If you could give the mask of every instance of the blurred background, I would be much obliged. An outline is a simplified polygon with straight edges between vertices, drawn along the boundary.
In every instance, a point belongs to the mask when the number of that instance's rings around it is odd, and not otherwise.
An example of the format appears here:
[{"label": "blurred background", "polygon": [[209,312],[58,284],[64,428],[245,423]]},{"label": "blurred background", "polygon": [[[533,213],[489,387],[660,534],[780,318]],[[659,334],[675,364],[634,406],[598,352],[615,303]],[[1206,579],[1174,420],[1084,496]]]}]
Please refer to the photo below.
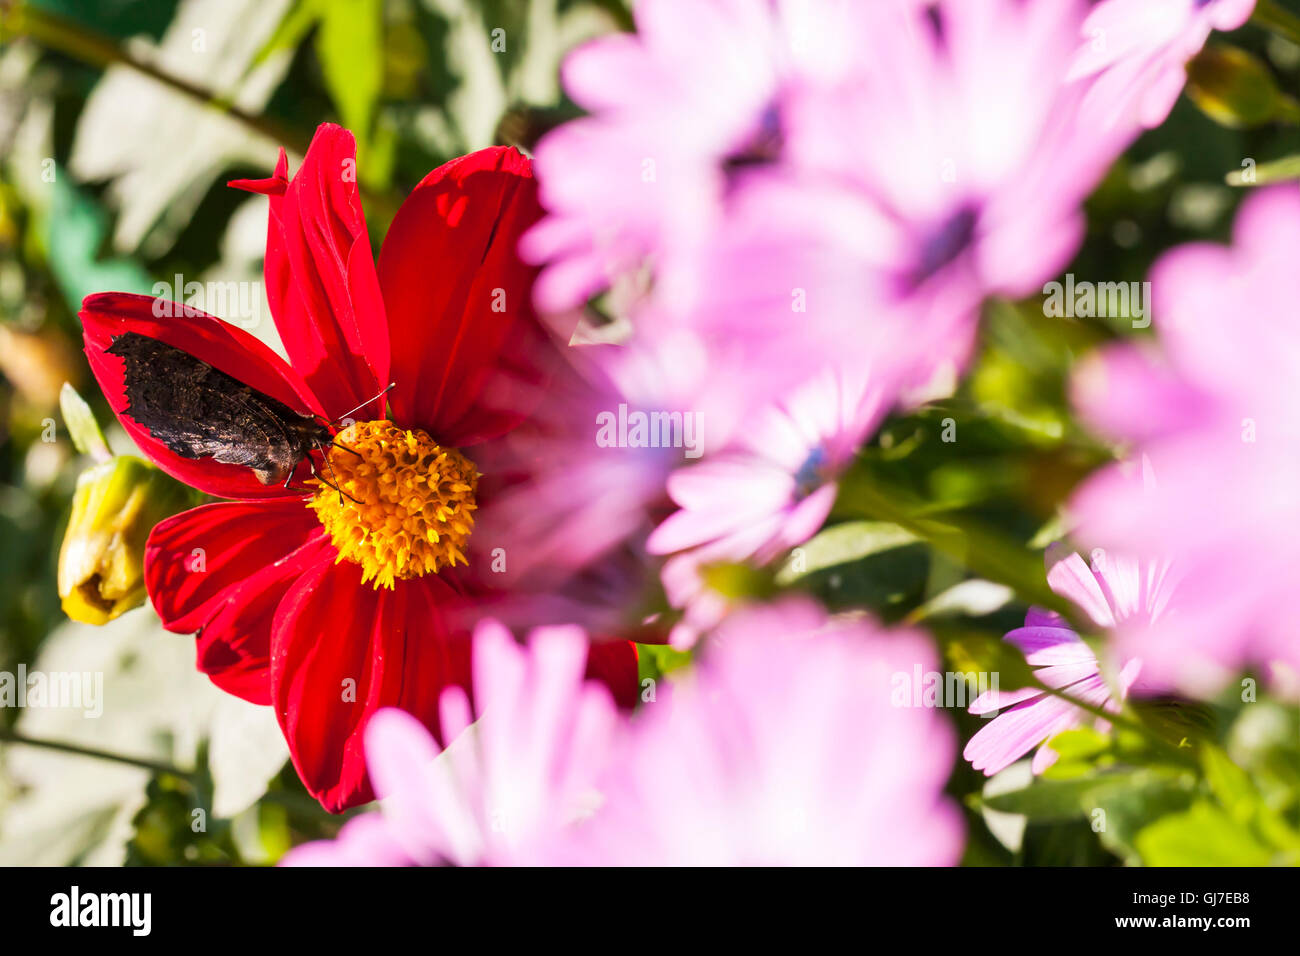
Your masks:
[{"label": "blurred background", "polygon": [[[192,640],[162,632],[147,605],[98,628],[69,621],[61,607],[56,567],[77,481],[92,460],[75,448],[59,405],[64,381],[84,395],[119,455],[133,451],[88,374],[76,314],[83,296],[108,289],[190,299],[189,283],[234,290],[218,314],[278,346],[261,283],[266,199],[224,187],[228,178],[269,176],[281,144],[295,169],[317,123],[333,120],[354,131],[359,145],[358,170],[375,250],[402,197],[430,168],[493,142],[528,148],[547,130],[578,113],[559,88],[558,65],[566,51],[590,36],[631,27],[630,3],[607,0],[0,0],[0,671],[103,672],[103,716],[91,719],[76,709],[0,707],[0,864],[267,864],[300,841],[334,833],[340,824],[303,793],[270,712],[222,694],[194,670]],[[864,468],[936,519],[977,524],[1039,549],[1052,539],[1055,508],[1077,480],[1109,455],[1072,420],[1065,397],[1066,374],[1078,354],[1109,338],[1136,334],[1125,319],[1048,319],[1038,301],[989,308],[978,363],[954,395],[889,423],[865,456]],[[1250,26],[1229,38],[1266,89],[1216,82],[1213,69],[1181,99],[1171,120],[1136,143],[1089,202],[1089,239],[1070,270],[1080,279],[1140,281],[1159,252],[1193,238],[1224,238],[1244,188],[1269,178],[1300,178],[1300,46]],[[1025,606],[1014,595],[980,585],[958,556],[913,543],[849,487],[837,510],[837,523],[808,545],[806,565],[776,571],[777,585],[806,587],[834,607],[867,606],[891,621],[923,613],[955,663],[1020,622]],[[1137,859],[1121,828],[1100,843],[1082,821],[1049,828],[972,811],[969,863],[1115,863]],[[1296,713],[1271,705],[1243,715],[1226,705],[1175,719],[1216,722],[1215,732],[1289,813],[1296,810]],[[963,434],[959,463],[939,444],[940,423],[951,417]],[[950,787],[964,797],[978,793],[984,781],[961,765]],[[647,668],[673,667],[671,652],[647,654]],[[1040,567],[1025,566],[1026,588],[1043,587]],[[963,582],[967,588],[938,608],[931,603]],[[64,748],[17,743],[25,738],[64,744]]]}]

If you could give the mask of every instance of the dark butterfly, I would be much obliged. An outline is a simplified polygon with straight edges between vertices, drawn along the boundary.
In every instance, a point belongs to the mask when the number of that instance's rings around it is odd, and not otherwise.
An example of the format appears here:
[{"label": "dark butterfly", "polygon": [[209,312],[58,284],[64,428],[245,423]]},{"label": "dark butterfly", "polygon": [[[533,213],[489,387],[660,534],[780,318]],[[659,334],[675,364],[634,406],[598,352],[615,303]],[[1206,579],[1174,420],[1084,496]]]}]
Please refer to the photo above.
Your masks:
[{"label": "dark butterfly", "polygon": [[249,467],[263,485],[283,482],[287,488],[301,462],[306,458],[315,476],[311,453],[333,443],[332,430],[315,416],[301,413],[173,346],[133,331],[115,336],[106,352],[125,360],[124,386],[129,405],[123,410],[173,453],[188,459],[211,458],[218,462]]}]

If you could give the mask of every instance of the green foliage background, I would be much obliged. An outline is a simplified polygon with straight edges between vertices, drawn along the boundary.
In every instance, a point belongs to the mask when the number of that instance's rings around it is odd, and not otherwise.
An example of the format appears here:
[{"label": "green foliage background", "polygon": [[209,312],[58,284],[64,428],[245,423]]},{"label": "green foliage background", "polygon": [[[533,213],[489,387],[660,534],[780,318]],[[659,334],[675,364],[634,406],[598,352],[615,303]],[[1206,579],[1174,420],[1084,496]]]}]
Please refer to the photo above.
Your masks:
[{"label": "green foliage background", "polygon": [[[0,741],[0,863],[267,864],[296,842],[335,833],[341,821],[320,811],[284,763],[274,724],[235,708],[193,671],[189,640],[162,632],[147,606],[98,631],[65,620],[54,588],[57,553],[76,477],[83,467],[57,411],[58,387],[69,380],[111,421],[81,355],[76,311],[84,294],[106,290],[147,292],[174,277],[258,280],[264,224],[248,195],[224,188],[227,178],[267,176],[280,143],[300,156],[318,122],[339,121],[358,136],[360,172],[375,248],[405,192],[434,166],[464,152],[500,141],[528,149],[545,130],[579,113],[558,88],[557,69],[565,51],[590,36],[631,26],[630,10],[619,0],[35,0],[0,5],[0,542],[0,672],[36,666],[106,671],[106,715],[94,722],[0,709],[0,730],[128,756],[146,766]],[[1066,399],[1067,376],[1078,356],[1106,340],[1138,334],[1123,319],[1047,319],[1038,301],[990,305],[974,369],[954,395],[887,423],[846,482],[831,524],[794,562],[757,573],[716,568],[717,586],[752,596],[790,588],[812,591],[833,609],[868,607],[887,620],[922,623],[936,634],[952,669],[1025,673],[998,638],[1023,620],[1026,602],[1055,603],[1043,580],[1041,551],[1056,535],[1060,504],[1081,477],[1114,454],[1074,420]],[[1002,778],[992,787],[959,760],[949,787],[968,810],[970,864],[1259,864],[1300,862],[1300,717],[1295,708],[1232,688],[1209,705],[1169,699],[1127,709],[1111,735],[1077,730],[1056,740],[1064,758],[1043,780]],[[1154,258],[1177,242],[1225,238],[1243,190],[1227,180],[1252,159],[1265,179],[1276,162],[1300,154],[1300,126],[1284,111],[1237,117],[1209,95],[1182,98],[1169,121],[1138,141],[1088,202],[1089,237],[1070,270],[1080,279],[1141,281]],[[1253,24],[1221,41],[1249,53],[1280,96],[1300,91],[1300,46]],[[670,678],[688,659],[664,648],[645,649],[643,673]],[[952,713],[963,741],[979,728],[979,718]],[[253,332],[276,344],[265,308]],[[116,425],[108,436],[117,452],[131,449]],[[950,419],[960,440],[941,440]]]}]

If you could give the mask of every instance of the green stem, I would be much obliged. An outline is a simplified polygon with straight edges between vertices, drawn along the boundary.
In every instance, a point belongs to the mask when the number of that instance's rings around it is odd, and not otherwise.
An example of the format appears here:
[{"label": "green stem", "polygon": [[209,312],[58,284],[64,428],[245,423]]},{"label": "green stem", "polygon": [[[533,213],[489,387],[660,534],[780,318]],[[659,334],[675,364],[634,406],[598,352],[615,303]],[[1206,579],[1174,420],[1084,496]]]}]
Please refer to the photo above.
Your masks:
[{"label": "green stem", "polygon": [[1274,0],[1259,0],[1251,18],[1252,22],[1281,36],[1300,45],[1300,17],[1282,7]]},{"label": "green stem", "polygon": [[1119,727],[1123,727],[1142,736],[1179,763],[1198,769],[1200,765],[1184,751],[1165,740],[1139,720],[1131,717],[1123,712],[1115,713],[1098,706],[1084,702],[1060,689],[1051,687],[1035,677],[1031,677],[1031,685],[1041,691],[1065,701],[1091,715]]},{"label": "green stem", "polygon": [[193,776],[190,772],[164,762],[128,756],[71,743],[30,737],[0,726],[0,742],[38,747],[59,752],[105,760],[135,767],[157,773],[165,773],[187,781]]}]

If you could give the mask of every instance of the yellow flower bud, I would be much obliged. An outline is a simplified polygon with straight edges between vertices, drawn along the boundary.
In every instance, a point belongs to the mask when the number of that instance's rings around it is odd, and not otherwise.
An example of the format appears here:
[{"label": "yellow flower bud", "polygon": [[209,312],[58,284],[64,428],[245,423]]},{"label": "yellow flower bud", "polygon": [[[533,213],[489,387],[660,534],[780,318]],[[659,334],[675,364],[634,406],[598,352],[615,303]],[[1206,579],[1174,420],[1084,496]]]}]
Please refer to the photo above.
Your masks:
[{"label": "yellow flower bud", "polygon": [[146,594],[143,573],[144,545],[155,523],[191,504],[190,491],[142,459],[132,456],[119,456],[92,466],[79,477],[73,500],[71,514],[59,556],[58,589],[64,611],[71,619],[100,626],[144,602]]},{"label": "yellow flower bud", "polygon": [[1276,121],[1300,122],[1300,104],[1280,90],[1270,70],[1261,60],[1244,50],[1223,44],[1208,44],[1187,66],[1188,82],[1185,90],[1190,99],[1213,120],[1228,128],[1250,128]]}]

